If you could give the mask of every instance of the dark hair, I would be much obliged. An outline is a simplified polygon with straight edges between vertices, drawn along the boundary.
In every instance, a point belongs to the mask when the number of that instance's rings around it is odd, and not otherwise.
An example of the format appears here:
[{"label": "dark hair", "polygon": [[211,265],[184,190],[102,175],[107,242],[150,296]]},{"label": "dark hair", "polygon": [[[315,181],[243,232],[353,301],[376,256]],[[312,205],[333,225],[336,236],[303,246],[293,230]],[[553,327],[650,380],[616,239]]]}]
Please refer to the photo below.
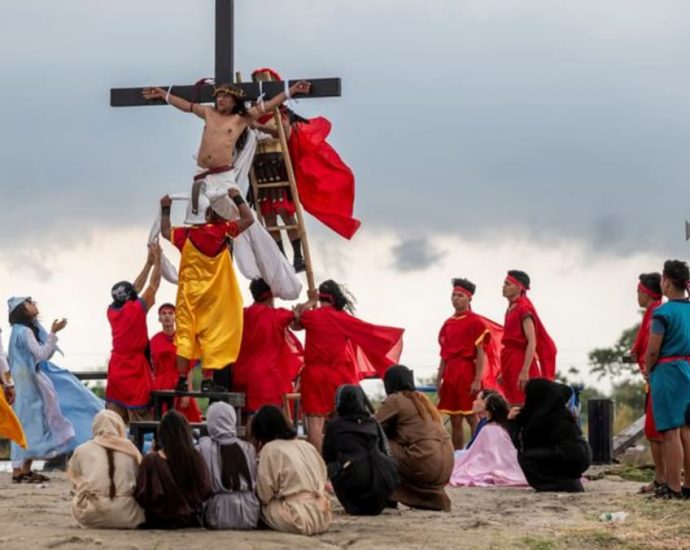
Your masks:
[{"label": "dark hair", "polygon": [[105,448],[107,456],[108,465],[109,485],[109,499],[113,500],[116,495],[116,488],[114,480],[115,465],[114,462],[114,451],[109,448]]},{"label": "dark hair", "polygon": [[318,289],[320,301],[330,302],[336,310],[340,311],[345,310],[352,314],[355,310],[354,304],[356,301],[349,291],[345,289],[335,281],[330,279],[321,283]]},{"label": "dark hair", "polygon": [[157,442],[164,451],[172,474],[178,487],[184,491],[189,491],[199,484],[200,477],[199,468],[206,465],[200,462],[200,456],[194,448],[191,430],[187,419],[181,414],[175,410],[170,410],[161,419],[157,432]]},{"label": "dark hair", "polygon": [[261,407],[251,420],[250,432],[255,444],[265,444],[277,439],[290,440],[294,439],[297,435],[296,430],[279,408],[271,405],[266,405]]},{"label": "dark hair", "polygon": [[530,283],[531,283],[529,275],[525,272],[520,270],[509,270],[507,274],[512,277],[518,281],[528,290],[530,289]]},{"label": "dark hair", "polygon": [[653,273],[643,273],[639,275],[639,282],[643,285],[648,289],[653,292],[660,295],[662,294],[661,285],[661,274],[655,272]]},{"label": "dark hair", "polygon": [[271,293],[271,289],[264,279],[260,278],[254,278],[250,283],[250,291],[255,302],[256,301],[262,301],[268,298],[266,295]]},{"label": "dark hair", "polygon": [[491,416],[490,422],[494,422],[504,427],[507,426],[509,407],[504,398],[499,393],[492,391],[484,395],[485,409]]},{"label": "dark hair", "polygon": [[160,314],[163,309],[171,309],[174,311],[176,310],[176,306],[171,303],[165,302],[167,303],[163,303],[158,309],[158,314]]},{"label": "dark hair", "polygon": [[26,308],[26,302],[23,302],[15,307],[9,314],[8,320],[10,325],[24,325],[32,331],[37,341],[39,340],[39,331],[38,326],[34,323],[34,319],[30,315]]},{"label": "dark hair", "polygon": [[663,273],[663,277],[669,280],[676,290],[686,290],[690,277],[690,271],[687,263],[679,260],[667,260],[664,264]]},{"label": "dark hair", "polygon": [[452,283],[453,287],[459,286],[467,290],[470,294],[474,295],[476,289],[476,285],[467,279],[463,278],[453,278]]},{"label": "dark hair", "polygon": [[241,490],[241,477],[244,477],[251,491],[252,488],[252,480],[246,456],[239,444],[233,442],[232,444],[220,446],[221,469],[221,478],[223,486],[228,490],[237,491]]}]

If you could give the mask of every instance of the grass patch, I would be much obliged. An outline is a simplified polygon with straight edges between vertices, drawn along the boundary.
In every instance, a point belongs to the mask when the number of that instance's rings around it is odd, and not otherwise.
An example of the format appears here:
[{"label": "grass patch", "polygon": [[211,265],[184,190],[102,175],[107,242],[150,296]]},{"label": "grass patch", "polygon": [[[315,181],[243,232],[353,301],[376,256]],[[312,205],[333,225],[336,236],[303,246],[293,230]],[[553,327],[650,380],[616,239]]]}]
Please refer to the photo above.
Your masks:
[{"label": "grass patch", "polygon": [[557,549],[555,541],[551,540],[543,539],[539,539],[532,537],[524,537],[520,542],[525,546],[531,550],[553,550]]},{"label": "grass patch", "polygon": [[628,465],[622,464],[607,469],[602,472],[606,475],[615,475],[620,477],[625,480],[646,483],[651,482],[654,478],[654,467],[647,465]]}]

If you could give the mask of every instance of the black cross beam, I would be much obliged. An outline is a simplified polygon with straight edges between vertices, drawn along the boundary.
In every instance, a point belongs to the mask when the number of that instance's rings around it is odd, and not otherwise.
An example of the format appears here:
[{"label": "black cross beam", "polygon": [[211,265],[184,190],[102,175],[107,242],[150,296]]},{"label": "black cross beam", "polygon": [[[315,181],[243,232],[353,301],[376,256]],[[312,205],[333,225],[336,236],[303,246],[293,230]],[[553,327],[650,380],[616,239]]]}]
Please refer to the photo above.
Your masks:
[{"label": "black cross beam", "polygon": [[[217,84],[234,82],[234,0],[215,0],[215,80]],[[161,105],[166,103],[162,100],[145,100],[142,95],[143,88],[118,88],[110,90],[110,106],[115,107]],[[318,79],[294,79],[288,81],[288,86],[301,80],[308,80],[311,84],[310,94],[298,96],[301,98],[326,97],[339,97],[341,93],[341,78],[320,78]],[[208,103],[213,101],[213,85],[204,84],[200,86],[190,85],[174,86],[170,93],[196,103]],[[262,91],[265,95],[265,99],[269,99],[284,90],[285,85],[283,81],[262,82]],[[243,89],[248,99],[253,100],[259,96],[259,83],[248,82],[235,84]],[[169,85],[158,86],[167,90]]]}]

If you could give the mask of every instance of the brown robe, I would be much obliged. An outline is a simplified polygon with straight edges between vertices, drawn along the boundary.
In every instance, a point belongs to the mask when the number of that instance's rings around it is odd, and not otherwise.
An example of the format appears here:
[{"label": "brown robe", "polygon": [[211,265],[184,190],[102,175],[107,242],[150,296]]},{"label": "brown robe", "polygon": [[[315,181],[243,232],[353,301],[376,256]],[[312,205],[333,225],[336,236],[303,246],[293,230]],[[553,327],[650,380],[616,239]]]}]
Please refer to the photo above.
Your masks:
[{"label": "brown robe", "polygon": [[171,471],[167,460],[161,457],[158,453],[154,452],[144,456],[138,472],[135,498],[145,511],[146,519],[145,527],[149,528],[168,529],[192,527],[201,527],[202,505],[212,494],[208,470],[202,458],[198,456],[196,472],[184,472],[178,475],[192,476],[196,478],[190,491],[184,493],[178,486],[175,480],[175,474]]},{"label": "brown robe", "polygon": [[441,423],[430,418],[422,418],[411,399],[399,392],[390,395],[386,398],[375,415],[388,436],[392,453],[396,460],[401,480],[391,497],[393,501],[398,501],[410,507],[433,510],[450,511],[451,503],[444,489],[450,479],[454,464],[454,455],[450,437]]}]

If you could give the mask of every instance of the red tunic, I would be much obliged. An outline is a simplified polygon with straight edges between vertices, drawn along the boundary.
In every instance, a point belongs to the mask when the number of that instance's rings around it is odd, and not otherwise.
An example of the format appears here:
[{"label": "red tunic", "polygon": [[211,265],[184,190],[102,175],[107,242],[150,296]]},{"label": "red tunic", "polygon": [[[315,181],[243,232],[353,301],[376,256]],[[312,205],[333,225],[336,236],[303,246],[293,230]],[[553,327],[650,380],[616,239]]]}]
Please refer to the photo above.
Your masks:
[{"label": "red tunic", "polygon": [[469,311],[460,315],[452,317],[445,322],[440,331],[438,339],[441,349],[440,354],[445,363],[439,393],[439,402],[437,406],[440,412],[447,414],[471,414],[475,395],[470,389],[476,373],[476,366],[477,346],[486,344],[491,337],[489,331],[481,317]]},{"label": "red tunic", "polygon": [[322,307],[314,310],[306,311],[301,315],[300,322],[306,331],[304,358],[305,363],[301,378],[301,397],[302,407],[306,415],[329,415],[335,408],[335,394],[338,387],[343,384],[357,384],[360,379],[370,377],[382,377],[387,369],[398,362],[402,349],[403,329],[379,326],[364,322],[343,311],[338,311],[331,307]]},{"label": "red tunic", "polygon": [[[644,363],[644,358],[647,350],[651,328],[651,321],[654,310],[661,305],[661,301],[656,301],[646,310],[634,343],[631,349],[636,356],[639,367],[642,373],[645,374],[646,370]],[[651,394],[647,385],[646,389],[645,416],[645,421],[644,432],[647,439],[653,441],[661,441],[661,433],[656,429],[656,425],[653,414]]]},{"label": "red tunic", "polygon": [[108,367],[106,394],[106,401],[112,402],[125,408],[144,408],[149,406],[150,398],[150,392],[153,387],[153,376],[150,362],[146,355],[148,343],[148,337],[146,321],[146,306],[141,299],[125,302],[121,308],[109,307],[107,311],[107,317],[111,327],[112,335],[112,349]]},{"label": "red tunic", "polygon": [[244,309],[244,324],[242,342],[239,356],[233,367],[233,391],[244,392],[246,396],[246,411],[255,412],[264,405],[274,405],[282,408],[283,394],[293,392],[293,382],[303,364],[303,352],[301,343],[288,328],[294,317],[293,312],[284,308],[273,308],[263,304],[256,303]]},{"label": "red tunic", "polygon": [[[501,387],[508,404],[524,404],[524,393],[519,384],[519,377],[523,366],[527,344],[527,339],[523,331],[522,322],[526,317],[530,317],[534,320],[537,342],[537,350],[529,370],[529,379],[541,377],[553,379],[551,372],[555,370],[555,346],[543,327],[531,302],[525,297],[521,297],[507,310],[505,319],[501,355],[501,375],[503,380]],[[539,356],[542,367],[536,361]],[[543,351],[544,359],[538,354]]]},{"label": "red tunic", "polygon": [[[176,387],[179,376],[176,363],[176,347],[174,343],[174,335],[169,335],[162,331],[152,337],[150,341],[151,353],[154,371],[154,389],[159,390],[171,390]],[[174,407],[186,417],[189,422],[202,422],[201,412],[195,399],[190,397],[188,407],[182,408],[180,404],[181,398],[175,398]]]}]

